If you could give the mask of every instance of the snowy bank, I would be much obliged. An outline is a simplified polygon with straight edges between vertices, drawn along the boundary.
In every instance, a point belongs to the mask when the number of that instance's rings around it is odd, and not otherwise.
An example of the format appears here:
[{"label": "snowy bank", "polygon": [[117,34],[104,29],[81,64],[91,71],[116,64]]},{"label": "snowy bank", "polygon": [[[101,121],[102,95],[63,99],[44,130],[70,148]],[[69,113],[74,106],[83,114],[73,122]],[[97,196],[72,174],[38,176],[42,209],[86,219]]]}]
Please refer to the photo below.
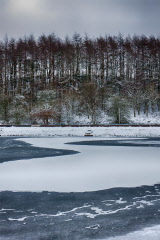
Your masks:
[{"label": "snowy bank", "polygon": [[82,137],[90,130],[92,131],[92,135],[95,137],[160,137],[160,127],[127,127],[123,126],[125,127],[0,127],[0,135],[3,136],[27,136],[46,137],[50,136],[65,137]]}]

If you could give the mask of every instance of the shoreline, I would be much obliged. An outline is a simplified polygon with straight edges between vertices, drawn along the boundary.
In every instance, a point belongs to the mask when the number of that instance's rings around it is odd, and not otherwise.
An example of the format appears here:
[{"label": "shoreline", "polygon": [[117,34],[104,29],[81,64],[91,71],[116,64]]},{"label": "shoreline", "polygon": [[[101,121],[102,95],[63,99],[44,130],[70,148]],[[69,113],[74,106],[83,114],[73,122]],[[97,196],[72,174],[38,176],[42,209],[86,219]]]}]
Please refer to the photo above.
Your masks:
[{"label": "shoreline", "polygon": [[85,137],[85,134],[89,131],[93,132],[92,133],[91,139],[95,137],[160,137],[160,127],[156,126],[142,127],[125,126],[101,127],[92,127],[88,126],[80,127],[69,127],[71,126],[63,127],[39,127],[35,126],[31,127],[18,127],[14,126],[10,127],[1,127],[0,125],[0,136],[3,137],[13,137],[23,137],[21,136],[28,137]]}]

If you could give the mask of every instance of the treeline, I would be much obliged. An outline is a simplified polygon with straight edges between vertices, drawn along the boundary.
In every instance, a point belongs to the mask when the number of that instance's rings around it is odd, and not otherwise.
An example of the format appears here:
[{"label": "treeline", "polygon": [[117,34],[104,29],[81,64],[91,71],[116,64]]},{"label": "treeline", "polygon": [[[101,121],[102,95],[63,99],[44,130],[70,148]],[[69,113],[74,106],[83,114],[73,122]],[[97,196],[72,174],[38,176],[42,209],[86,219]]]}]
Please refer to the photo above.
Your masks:
[{"label": "treeline", "polygon": [[[124,37],[120,34],[117,36],[109,36],[94,38],[88,36],[82,37],[79,34],[75,33],[72,38],[67,37],[63,40],[57,37],[53,34],[48,36],[42,35],[36,40],[33,35],[16,40],[6,38],[0,42],[0,91],[2,119],[8,122],[10,118],[8,109],[16,101],[23,98],[25,103],[23,108],[31,115],[32,111],[38,106],[41,110],[50,111],[50,116],[55,115],[55,121],[62,122],[63,105],[69,101],[72,106],[72,113],[84,112],[91,117],[93,123],[95,123],[98,110],[109,112],[113,112],[110,106],[115,102],[128,102],[134,111],[134,115],[138,114],[142,111],[147,115],[150,110],[153,112],[160,111],[160,38],[153,36],[148,37],[144,36],[130,36]],[[121,101],[114,100],[118,97]],[[44,103],[49,98],[48,102],[44,105]],[[116,108],[120,110],[121,106]],[[44,91],[46,98],[44,99]],[[54,113],[51,113],[54,108]]]}]

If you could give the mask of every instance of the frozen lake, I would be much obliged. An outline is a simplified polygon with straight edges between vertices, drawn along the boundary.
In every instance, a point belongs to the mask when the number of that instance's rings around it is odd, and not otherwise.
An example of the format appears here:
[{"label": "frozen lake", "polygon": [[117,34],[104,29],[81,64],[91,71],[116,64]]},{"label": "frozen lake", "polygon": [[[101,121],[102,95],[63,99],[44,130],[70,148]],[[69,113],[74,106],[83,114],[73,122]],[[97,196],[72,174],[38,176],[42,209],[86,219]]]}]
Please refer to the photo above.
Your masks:
[{"label": "frozen lake", "polygon": [[160,184],[160,138],[133,139],[129,138],[88,138],[84,137],[72,138],[16,138],[1,137],[0,142],[1,153],[0,161],[0,240],[17,240],[21,239],[30,240],[47,240],[51,239],[70,240],[87,240],[91,239],[104,240],[134,240],[138,239],[151,240],[160,240]]},{"label": "frozen lake", "polygon": [[[143,139],[111,139],[95,138],[93,139],[80,137],[82,138],[22,138],[17,141],[13,139],[1,138],[1,141],[5,141],[1,149],[1,155],[0,159],[2,163],[0,166],[0,191],[10,190],[11,191],[45,191],[68,192],[78,192],[102,190],[115,187],[135,187],[145,185],[153,185],[160,182],[160,162],[159,158],[160,154],[160,142],[159,138]],[[18,162],[14,160],[19,159]]]}]

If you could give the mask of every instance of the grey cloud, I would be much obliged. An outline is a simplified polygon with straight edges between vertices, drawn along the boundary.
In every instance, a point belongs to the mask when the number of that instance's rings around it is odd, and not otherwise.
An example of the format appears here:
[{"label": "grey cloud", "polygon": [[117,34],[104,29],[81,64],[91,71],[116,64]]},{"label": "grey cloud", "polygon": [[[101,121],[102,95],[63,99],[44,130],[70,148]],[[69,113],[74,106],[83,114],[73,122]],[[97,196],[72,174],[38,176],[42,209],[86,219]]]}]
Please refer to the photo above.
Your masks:
[{"label": "grey cloud", "polygon": [[125,35],[131,34],[144,34],[149,35],[153,34],[157,36],[160,32],[159,28],[160,14],[160,0],[37,0],[37,8],[35,8],[35,12],[26,12],[25,14],[18,12],[13,15],[8,9],[10,0],[0,0],[0,30],[1,28],[0,37],[2,39],[6,33],[10,36],[18,37],[32,33],[37,37],[43,33],[48,34],[55,32],[60,37],[64,37],[68,34],[70,36],[77,32],[83,35],[85,32],[92,36],[96,36],[108,34],[117,34],[120,32]]}]

